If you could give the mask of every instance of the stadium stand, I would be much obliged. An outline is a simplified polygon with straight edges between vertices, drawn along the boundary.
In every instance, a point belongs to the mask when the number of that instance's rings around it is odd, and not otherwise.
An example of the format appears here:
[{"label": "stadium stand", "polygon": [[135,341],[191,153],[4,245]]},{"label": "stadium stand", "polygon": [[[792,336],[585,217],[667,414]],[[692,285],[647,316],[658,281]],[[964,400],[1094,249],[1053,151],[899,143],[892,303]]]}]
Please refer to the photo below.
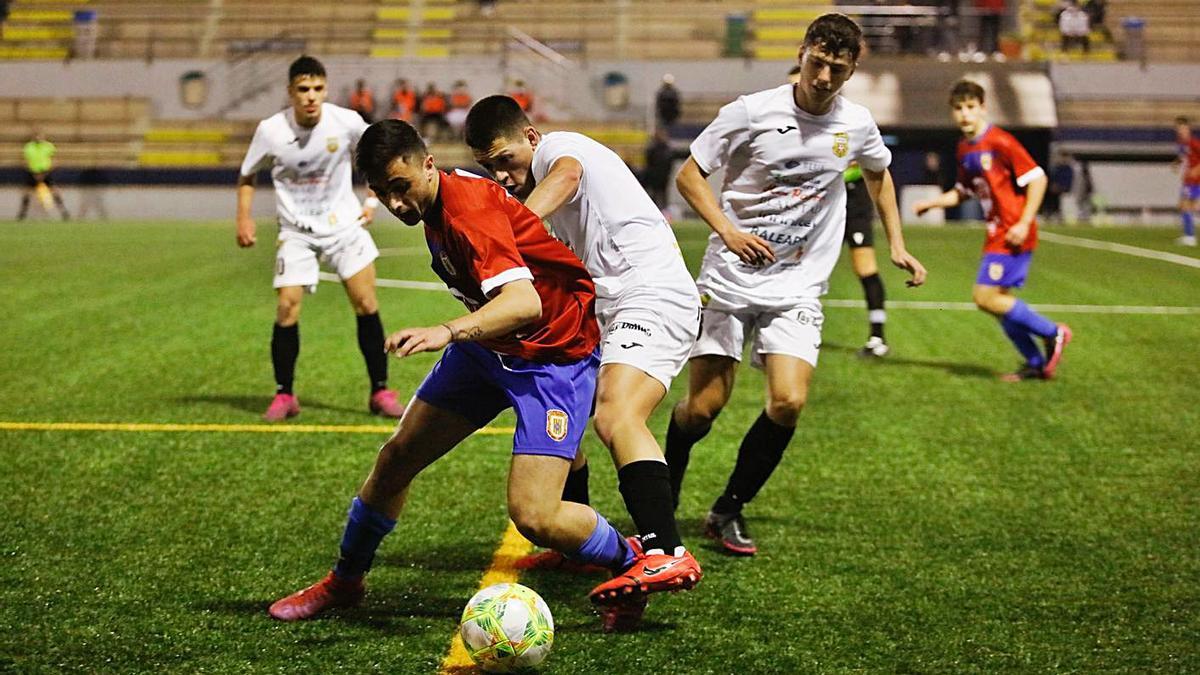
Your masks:
[{"label": "stadium stand", "polygon": [[0,98],[0,156],[11,158],[20,157],[23,144],[31,137],[34,129],[41,129],[59,147],[55,165],[64,167],[109,166],[133,166],[144,134],[149,125],[150,105],[146,99],[122,98],[86,98],[64,99]]}]

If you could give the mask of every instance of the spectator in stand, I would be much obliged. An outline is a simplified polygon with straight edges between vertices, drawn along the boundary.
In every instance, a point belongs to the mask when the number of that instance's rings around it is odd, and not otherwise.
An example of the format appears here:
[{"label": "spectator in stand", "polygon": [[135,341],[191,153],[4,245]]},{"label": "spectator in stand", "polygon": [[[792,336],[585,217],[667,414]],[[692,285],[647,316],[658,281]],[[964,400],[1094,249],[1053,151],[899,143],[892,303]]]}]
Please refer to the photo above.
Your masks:
[{"label": "spectator in stand", "polygon": [[507,95],[514,99],[526,114],[530,116],[534,103],[534,98],[532,93],[527,87],[523,79],[516,79],[513,83],[513,88]]},{"label": "spectator in stand", "polygon": [[10,0],[0,0],[0,36],[2,36],[4,25],[8,18],[10,11]]},{"label": "spectator in stand", "polygon": [[661,85],[656,94],[655,101],[655,110],[658,127],[669,130],[680,117],[681,105],[679,90],[675,86],[675,78],[671,73],[663,74]]},{"label": "spectator in stand", "polygon": [[1106,4],[1107,0],[1084,0],[1082,7],[1089,17],[1091,26],[1096,29],[1102,31],[1107,37],[1109,34],[1105,23],[1106,15]]},{"label": "spectator in stand", "polygon": [[473,99],[464,80],[457,80],[454,85],[449,98],[449,109],[445,116],[450,129],[457,139],[461,137],[468,112],[472,105]]},{"label": "spectator in stand", "polygon": [[975,5],[979,18],[979,51],[985,54],[998,54],[1000,29],[1005,10],[1005,0],[975,0]]},{"label": "spectator in stand", "polygon": [[1090,16],[1080,5],[1078,0],[1068,0],[1066,5],[1059,14],[1058,25],[1061,36],[1061,50],[1065,53],[1071,50],[1072,45],[1079,45],[1085,54],[1090,51]]},{"label": "spectator in stand", "polygon": [[417,93],[405,78],[397,78],[391,96],[391,107],[390,118],[413,122],[417,111]]},{"label": "spectator in stand", "polygon": [[481,15],[488,17],[492,16],[495,11],[497,0],[477,0]]},{"label": "spectator in stand", "polygon": [[368,87],[363,79],[357,79],[354,91],[350,95],[348,107],[356,112],[361,116],[363,120],[369,124],[374,121],[375,105],[373,91]]},{"label": "spectator in stand", "polygon": [[448,102],[445,95],[434,82],[429,82],[420,100],[420,127],[421,133],[426,139],[437,140],[445,137],[449,128],[446,115],[448,108]]}]

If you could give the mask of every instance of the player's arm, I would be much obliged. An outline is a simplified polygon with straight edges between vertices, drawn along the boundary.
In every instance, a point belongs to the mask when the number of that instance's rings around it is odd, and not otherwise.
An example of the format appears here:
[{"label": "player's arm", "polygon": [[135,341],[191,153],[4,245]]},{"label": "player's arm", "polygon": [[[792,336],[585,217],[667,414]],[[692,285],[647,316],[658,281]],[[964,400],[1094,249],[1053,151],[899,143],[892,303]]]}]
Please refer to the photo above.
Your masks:
[{"label": "player's arm", "polygon": [[889,170],[873,171],[863,167],[862,171],[868,192],[874,203],[883,224],[890,247],[890,256],[894,265],[911,273],[911,279],[906,282],[909,287],[922,286],[926,277],[926,271],[922,264],[907,251],[901,227],[901,221],[894,183]]},{"label": "player's arm", "polygon": [[509,334],[521,327],[540,318],[542,311],[541,299],[530,279],[519,279],[502,285],[486,304],[475,311],[434,327],[411,328],[394,333],[385,342],[385,350],[401,357],[423,352],[438,351],[451,342],[473,341],[494,338]]},{"label": "player's arm", "polygon": [[541,218],[545,219],[574,197],[582,181],[584,173],[582,164],[575,157],[563,156],[556,160],[545,177],[539,182],[525,201],[525,206]]},{"label": "player's arm", "polygon": [[741,231],[727,218],[706,180],[707,176],[701,169],[694,157],[689,155],[676,179],[676,187],[685,200],[734,253],[746,264],[757,265],[775,261],[773,250],[766,241],[755,235]]},{"label": "player's arm", "polygon": [[933,199],[919,201],[913,204],[913,208],[915,215],[919,216],[932,209],[937,208],[947,209],[957,206],[962,202],[964,196],[962,192],[955,187]]},{"label": "player's arm", "polygon": [[363,209],[359,221],[361,226],[366,227],[373,222],[375,213],[380,203],[376,194],[368,186],[367,191],[367,196],[362,205]]},{"label": "player's arm", "polygon": [[242,247],[250,247],[256,243],[256,225],[252,215],[253,196],[255,191],[255,174],[240,175],[237,182],[237,202],[236,221],[237,231],[236,235],[238,245]]},{"label": "player's arm", "polygon": [[1043,172],[1026,184],[1026,203],[1021,215],[1015,224],[1010,227],[1006,234],[1005,239],[1007,243],[1013,246],[1019,246],[1023,244],[1029,233],[1031,225],[1041,205],[1048,186],[1048,178]]}]

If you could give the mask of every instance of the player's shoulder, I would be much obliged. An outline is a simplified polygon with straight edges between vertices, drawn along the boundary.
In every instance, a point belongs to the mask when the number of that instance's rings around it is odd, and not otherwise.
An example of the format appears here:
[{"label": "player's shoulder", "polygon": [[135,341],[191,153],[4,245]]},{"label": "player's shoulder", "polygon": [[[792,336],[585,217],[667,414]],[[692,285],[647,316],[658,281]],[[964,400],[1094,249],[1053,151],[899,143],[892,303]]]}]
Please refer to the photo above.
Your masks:
[{"label": "player's shoulder", "polygon": [[779,86],[739,96],[731,105],[739,105],[744,107],[749,115],[753,116],[762,113],[783,109],[790,110],[794,107],[792,89],[792,85],[786,84]]},{"label": "player's shoulder", "polygon": [[504,188],[487,178],[459,169],[448,172],[442,172],[440,187],[444,212],[453,219],[459,219],[480,212],[494,212],[508,200],[513,199]]},{"label": "player's shoulder", "polygon": [[340,126],[351,127],[366,126],[362,118],[357,112],[329,102],[322,103],[322,116],[327,115]]},{"label": "player's shoulder", "polygon": [[835,108],[833,112],[843,122],[858,126],[875,126],[875,120],[869,108],[864,105],[851,100],[842,95],[838,95],[835,100]]},{"label": "player's shoulder", "polygon": [[988,128],[985,135],[988,142],[998,145],[1018,145],[1020,144],[1016,137],[1008,131],[994,124]]}]

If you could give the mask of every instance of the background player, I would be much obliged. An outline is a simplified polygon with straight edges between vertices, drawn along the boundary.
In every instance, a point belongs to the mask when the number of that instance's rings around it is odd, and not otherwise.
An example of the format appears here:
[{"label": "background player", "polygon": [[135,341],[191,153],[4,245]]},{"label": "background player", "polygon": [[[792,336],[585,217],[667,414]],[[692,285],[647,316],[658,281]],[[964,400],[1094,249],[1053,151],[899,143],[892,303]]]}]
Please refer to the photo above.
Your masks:
[{"label": "background player", "polygon": [[1179,116],[1175,121],[1182,183],[1179,206],[1182,229],[1182,235],[1175,240],[1177,244],[1185,246],[1196,246],[1195,225],[1196,214],[1200,207],[1200,139],[1194,138],[1188,118]]},{"label": "background player", "polygon": [[56,148],[45,136],[40,129],[36,129],[31,140],[23,146],[23,154],[26,164],[27,177],[26,190],[22,195],[17,220],[23,220],[27,214],[31,197],[36,196],[48,214],[51,200],[58,208],[63,221],[67,221],[70,217],[60,193],[54,185],[51,173]]},{"label": "background player", "polygon": [[[954,85],[950,94],[951,116],[963,135],[958,145],[958,183],[938,198],[915,203],[914,208],[918,216],[931,208],[949,208],[957,205],[970,194],[981,200],[987,221],[987,234],[982,258],[973,292],[973,300],[980,309],[996,317],[1010,340],[1025,359],[1025,363],[1017,372],[1003,376],[1006,381],[1052,378],[1057,370],[1064,348],[1073,336],[1068,326],[1047,320],[1012,294],[1012,289],[1023,286],[1037,242],[1037,226],[1035,218],[1048,183],[1045,173],[1013,136],[988,122],[984,89],[974,81],[962,80]],[[1035,336],[1043,341],[1045,352],[1038,345]]]},{"label": "background player", "polygon": [[[715,418],[728,402],[745,341],[752,339],[752,363],[765,368],[768,393],[766,408],[743,439],[730,480],[705,519],[705,531],[732,553],[750,555],[758,550],[746,530],[741,510],[764,485],[783,456],[806,400],[819,351],[823,318],[819,297],[827,291],[828,279],[840,251],[846,216],[844,171],[852,161],[858,161],[889,238],[893,263],[912,273],[911,286],[924,283],[925,268],[905,250],[894,187],[888,168],[891,156],[869,111],[837,95],[856,67],[863,37],[858,25],[842,14],[825,14],[809,25],[800,52],[800,82],[741,97],[722,108],[715,120],[698,136],[676,182],[681,194],[713,230],[697,281],[704,305],[702,331],[690,358],[688,395],[675,406],[668,431],[666,454],[677,496],[693,445],[707,434]],[[705,177],[724,167],[725,174],[720,203],[710,190]]]},{"label": "background player", "polygon": [[394,434],[381,448],[375,466],[351,506],[337,566],[321,581],[272,605],[270,615],[283,620],[307,619],[326,609],[356,603],[363,594],[362,580],[382,539],[394,527],[413,477],[508,407],[516,409],[517,421],[508,487],[508,511],[517,528],[531,541],[614,570],[618,575],[601,587],[618,589],[616,599],[595,589],[592,601],[606,605],[626,595],[674,589],[697,580],[661,555],[642,555],[590,507],[561,500],[560,495],[572,460],[584,432],[594,393],[599,333],[594,317],[594,286],[577,257],[545,231],[540,219],[492,181],[439,172],[414,128],[402,121],[388,120],[372,126],[363,136],[356,163],[389,210],[409,226],[423,222],[435,272],[471,311],[440,326],[404,329],[387,338],[387,348],[400,356],[447,349],[420,386]]},{"label": "background player", "polygon": [[[675,521],[668,470],[662,451],[646,423],[685,363],[698,331],[699,296],[669,224],[618,155],[589,137],[574,132],[539,133],[513,98],[493,95],[478,102],[467,115],[466,138],[478,162],[536,215],[547,220],[554,234],[580,257],[596,285],[596,313],[604,336],[594,419],[597,435],[610,450],[618,471],[620,489],[647,553],[668,553],[673,564],[701,570],[691,554],[684,549]],[[586,501],[586,464],[581,454],[569,483],[583,483],[581,498]],[[564,496],[579,501],[573,493]]]},{"label": "background player", "polygon": [[276,196],[279,230],[273,286],[278,296],[276,319],[270,344],[277,391],[263,418],[276,422],[300,414],[299,403],[293,391],[294,372],[300,346],[298,318],[305,289],[314,292],[319,279],[319,260],[325,260],[341,279],[357,319],[358,344],[366,363],[370,383],[369,412],[395,418],[404,412],[395,392],[387,388],[388,366],[384,348],[384,332],[376,299],[374,261],[379,252],[365,227],[372,221],[378,201],[372,194],[362,206],[353,192],[351,154],[367,125],[357,113],[326,102],[327,92],[325,69],[317,59],[304,55],[290,64],[287,89],[291,106],[259,123],[242,165],[237,190],[237,243],[244,248],[256,243],[256,226],[251,213],[256,172],[270,166]]},{"label": "background player", "polygon": [[[846,222],[844,240],[850,251],[852,268],[862,285],[868,309],[869,337],[858,353],[862,357],[885,357],[890,351],[884,335],[884,326],[886,322],[885,291],[875,254],[873,237],[874,205],[862,179],[862,170],[856,163],[852,163],[843,174],[846,185]],[[801,66],[796,65],[789,71],[788,82],[794,86],[800,82]]]}]

